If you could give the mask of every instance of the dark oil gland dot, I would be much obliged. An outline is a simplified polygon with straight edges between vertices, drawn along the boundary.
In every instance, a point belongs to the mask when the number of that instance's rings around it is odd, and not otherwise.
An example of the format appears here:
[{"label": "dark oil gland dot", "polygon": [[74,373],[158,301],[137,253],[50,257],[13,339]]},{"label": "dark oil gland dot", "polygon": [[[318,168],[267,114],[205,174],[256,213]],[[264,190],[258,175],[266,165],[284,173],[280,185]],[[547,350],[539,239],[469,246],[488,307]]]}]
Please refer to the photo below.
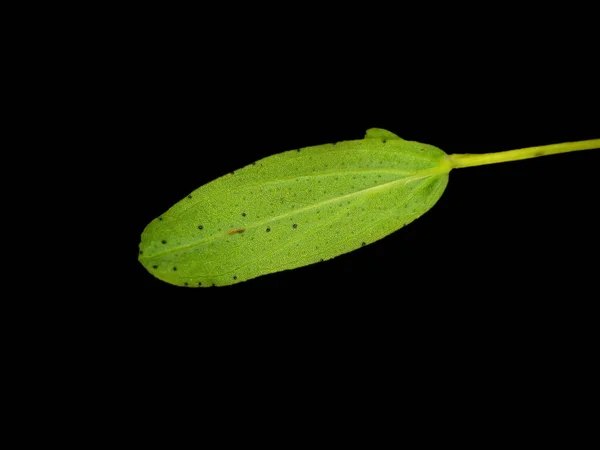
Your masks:
[{"label": "dark oil gland dot", "polygon": [[189,194],[187,198],[190,199],[193,197],[190,195]]},{"label": "dark oil gland dot", "polygon": [[385,138],[382,142],[385,144],[386,142]]},{"label": "dark oil gland dot", "polygon": [[155,269],[156,269],[159,267],[156,265],[151,266]]},{"label": "dark oil gland dot", "polygon": [[237,280],[237,276],[234,276],[233,279],[236,280]]},{"label": "dark oil gland dot", "polygon": [[202,230],[203,229],[203,225],[199,225],[198,228],[200,230]]},{"label": "dark oil gland dot", "polygon": [[143,251],[140,250],[139,253],[141,256],[143,253]]},{"label": "dark oil gland dot", "polygon": [[293,228],[297,228],[297,224],[293,224]]},{"label": "dark oil gland dot", "polygon": [[297,152],[300,152],[302,150],[298,149],[297,148]]},{"label": "dark oil gland dot", "polygon": [[323,262],[324,260],[325,259],[320,259],[320,262]]},{"label": "dark oil gland dot", "polygon": [[366,246],[366,242],[362,242],[361,246],[364,246],[362,247]]},{"label": "dark oil gland dot", "polygon": [[186,282],[183,283],[185,284],[183,285],[188,286],[188,283]]},{"label": "dark oil gland dot", "polygon": [[162,240],[162,244],[166,244],[168,242],[166,240]]},{"label": "dark oil gland dot", "polygon": [[212,283],[212,287],[215,287],[216,286],[215,283]]},{"label": "dark oil gland dot", "polygon": [[270,232],[272,230],[270,228],[266,228],[266,232]]},{"label": "dark oil gland dot", "polygon": [[175,267],[173,267],[173,271],[176,271],[178,269]]},{"label": "dark oil gland dot", "polygon": [[245,211],[243,214],[242,212],[242,216],[245,217],[246,215]]},{"label": "dark oil gland dot", "polygon": [[164,219],[161,217],[159,217],[159,221],[162,221]]},{"label": "dark oil gland dot", "polygon": [[202,286],[202,283],[200,282],[198,282],[198,286]]}]

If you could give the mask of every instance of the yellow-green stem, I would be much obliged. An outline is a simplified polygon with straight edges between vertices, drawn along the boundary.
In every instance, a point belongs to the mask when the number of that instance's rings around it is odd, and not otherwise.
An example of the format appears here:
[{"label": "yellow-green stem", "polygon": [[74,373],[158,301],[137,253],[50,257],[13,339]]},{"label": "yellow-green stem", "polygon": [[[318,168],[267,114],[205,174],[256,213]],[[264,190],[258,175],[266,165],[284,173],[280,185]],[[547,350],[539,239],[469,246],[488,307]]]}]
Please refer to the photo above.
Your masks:
[{"label": "yellow-green stem", "polygon": [[506,162],[532,158],[536,157],[569,152],[583,150],[596,149],[600,148],[600,139],[588,140],[532,147],[500,152],[481,154],[453,154],[448,157],[451,164],[452,168],[460,168]]}]

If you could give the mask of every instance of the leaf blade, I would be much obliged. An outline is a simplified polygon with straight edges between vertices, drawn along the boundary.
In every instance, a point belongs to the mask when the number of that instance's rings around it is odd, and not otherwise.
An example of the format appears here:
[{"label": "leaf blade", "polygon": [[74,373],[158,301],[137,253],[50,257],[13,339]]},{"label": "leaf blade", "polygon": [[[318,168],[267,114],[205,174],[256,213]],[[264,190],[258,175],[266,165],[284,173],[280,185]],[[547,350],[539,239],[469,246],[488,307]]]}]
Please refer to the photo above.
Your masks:
[{"label": "leaf blade", "polygon": [[159,279],[177,285],[198,286],[232,284],[266,274],[299,267],[332,258],[378,240],[421,216],[436,203],[447,185],[449,169],[442,164],[447,154],[433,146],[399,139],[379,132],[366,139],[327,144],[289,151],[268,157],[200,187],[146,227],[142,236],[140,262]]}]

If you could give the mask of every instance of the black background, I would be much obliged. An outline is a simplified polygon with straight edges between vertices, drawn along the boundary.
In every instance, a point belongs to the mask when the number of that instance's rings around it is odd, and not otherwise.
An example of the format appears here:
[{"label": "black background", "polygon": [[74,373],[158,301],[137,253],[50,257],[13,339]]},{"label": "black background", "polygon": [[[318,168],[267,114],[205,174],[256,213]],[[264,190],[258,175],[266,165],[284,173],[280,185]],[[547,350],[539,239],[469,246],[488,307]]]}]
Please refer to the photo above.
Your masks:
[{"label": "black background", "polygon": [[[512,417],[525,398],[538,405],[550,404],[547,393],[565,387],[567,401],[586,378],[597,380],[591,367],[597,351],[598,209],[600,151],[594,150],[453,171],[446,191],[432,209],[410,225],[377,242],[333,260],[220,288],[179,288],[157,280],[137,262],[139,237],[147,224],[197,187],[265,156],[300,147],[361,138],[368,127],[383,127],[406,139],[435,145],[448,153],[482,153],[600,137],[598,72],[590,62],[597,60],[596,15],[575,11],[570,21],[563,4],[551,20],[547,6],[530,14],[487,5],[462,12],[425,4],[425,14],[363,6],[346,18],[350,5],[327,16],[321,7],[296,20],[304,5],[260,12],[257,5],[223,4],[224,11],[138,8],[134,11],[100,11],[76,21],[83,31],[65,33],[65,43],[82,45],[76,54],[66,56],[75,69],[56,72],[78,97],[72,113],[80,118],[60,123],[57,155],[81,123],[86,124],[67,163],[82,180],[100,172],[93,184],[100,196],[92,202],[78,190],[65,196],[76,217],[61,228],[83,231],[76,255],[46,289],[53,295],[78,278],[74,305],[44,295],[39,298],[66,326],[40,316],[65,343],[51,348],[50,355],[80,345],[65,358],[77,367],[74,378],[98,377],[86,389],[117,399],[109,407],[131,417],[125,401],[157,418],[181,410],[177,402],[228,424],[232,409],[250,419],[265,401],[263,393],[272,394],[271,410],[277,413],[298,404],[318,413],[326,397],[339,406],[387,399],[401,405],[405,396],[416,396],[417,409],[443,404],[448,417],[468,400],[474,413],[507,402]],[[97,20],[91,41],[81,39],[89,23]],[[62,106],[62,91],[51,82],[49,88]],[[79,216],[91,204],[91,218]]]}]

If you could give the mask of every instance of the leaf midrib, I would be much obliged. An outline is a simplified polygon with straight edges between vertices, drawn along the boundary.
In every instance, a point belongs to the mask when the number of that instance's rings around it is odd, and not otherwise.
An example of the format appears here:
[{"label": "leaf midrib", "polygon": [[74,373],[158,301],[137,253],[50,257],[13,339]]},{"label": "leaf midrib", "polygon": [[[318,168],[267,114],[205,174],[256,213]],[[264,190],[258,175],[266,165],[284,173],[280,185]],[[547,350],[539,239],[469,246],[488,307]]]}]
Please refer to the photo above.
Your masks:
[{"label": "leaf midrib", "polygon": [[[315,208],[346,199],[393,187],[393,186],[404,183],[404,184],[437,175],[449,172],[450,168],[442,165],[435,167],[415,172],[410,176],[382,184],[373,186],[340,196],[338,196],[287,212],[258,221],[244,227],[245,230],[263,226],[270,222],[278,220]],[[148,259],[158,258],[166,254],[175,253],[208,243],[223,237],[228,236],[227,232],[221,232],[206,237],[192,243],[170,248],[150,256],[142,255],[140,259]]]}]

